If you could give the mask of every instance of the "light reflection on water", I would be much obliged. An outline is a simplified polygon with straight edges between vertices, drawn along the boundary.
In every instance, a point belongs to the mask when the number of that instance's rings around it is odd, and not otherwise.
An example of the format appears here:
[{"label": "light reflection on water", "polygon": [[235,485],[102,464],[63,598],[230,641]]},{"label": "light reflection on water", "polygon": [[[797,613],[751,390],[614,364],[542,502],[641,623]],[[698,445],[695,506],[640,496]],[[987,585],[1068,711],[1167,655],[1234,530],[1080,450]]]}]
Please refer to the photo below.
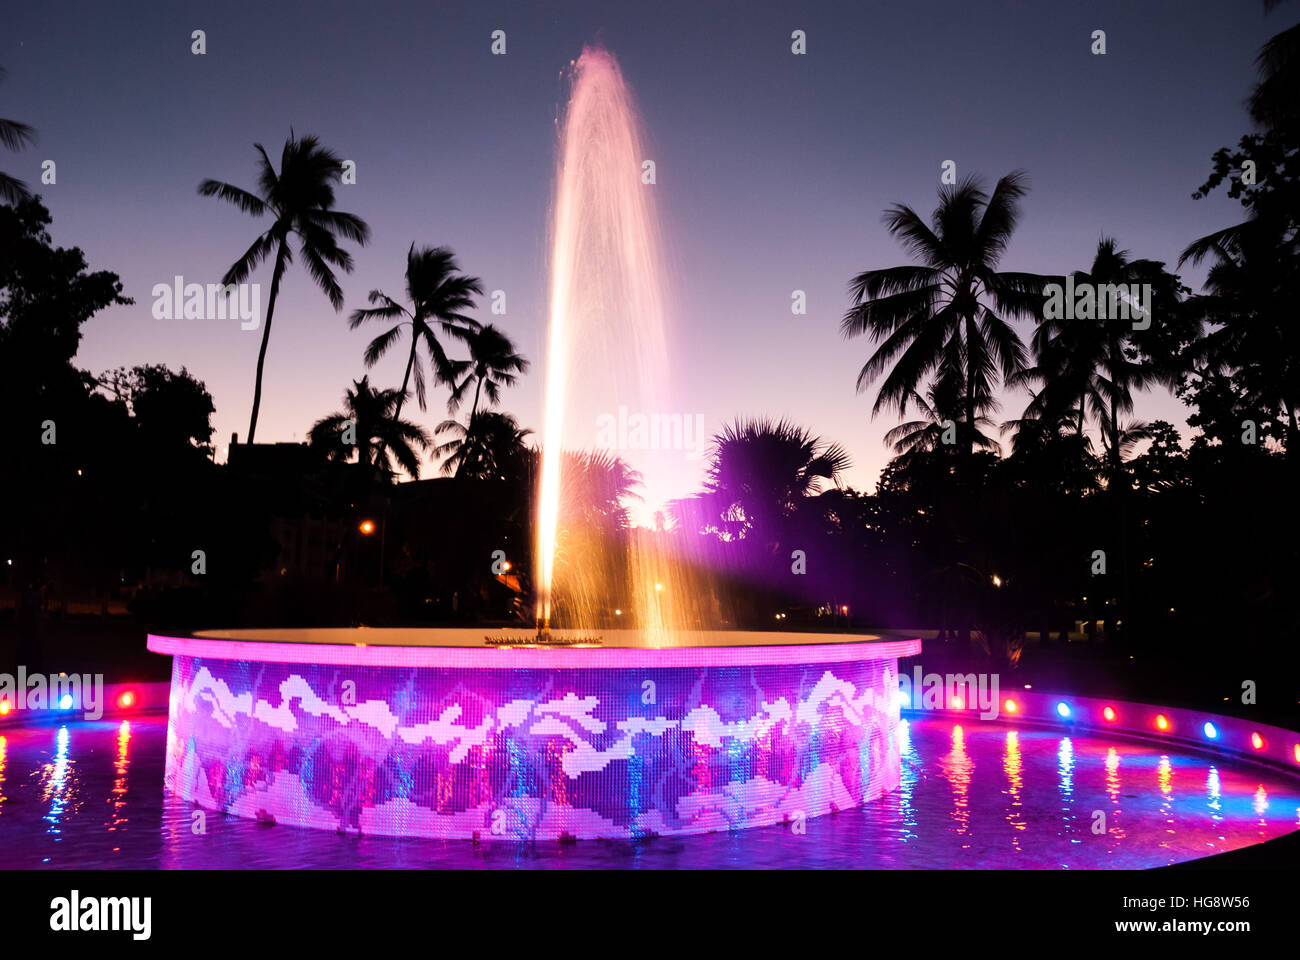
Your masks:
[{"label": "light reflection on water", "polygon": [[[0,849],[12,867],[263,868],[423,867],[618,868],[1058,868],[1149,867],[1237,848],[1300,828],[1300,779],[1221,757],[1168,753],[1167,747],[1062,734],[1046,730],[925,718],[903,723],[900,728],[901,789],[863,808],[807,821],[805,835],[781,827],[634,843],[586,841],[568,846],[495,844],[346,836],[206,814],[207,834],[193,833],[192,806],[162,794],[166,718],[143,715],[125,724],[105,721],[8,728],[0,739]],[[1092,834],[1094,811],[1106,813],[1105,834]]]},{"label": "light reflection on water", "polygon": [[[1008,730],[1006,734],[1003,767],[1007,782],[1006,794],[1009,798],[1006,817],[1008,823],[1017,831],[1025,831],[1027,824],[1023,817],[1021,794],[1023,788],[1022,763],[1018,730]],[[1013,833],[1010,841],[1014,849],[1018,852],[1022,849],[1020,833]]]},{"label": "light reflection on water", "polygon": [[[1067,737],[1061,737],[1057,746],[1057,764],[1061,802],[1061,832],[1071,832],[1071,826],[1074,820],[1073,806],[1074,798],[1074,752],[1072,740]],[[1072,842],[1079,842],[1076,837]]]}]

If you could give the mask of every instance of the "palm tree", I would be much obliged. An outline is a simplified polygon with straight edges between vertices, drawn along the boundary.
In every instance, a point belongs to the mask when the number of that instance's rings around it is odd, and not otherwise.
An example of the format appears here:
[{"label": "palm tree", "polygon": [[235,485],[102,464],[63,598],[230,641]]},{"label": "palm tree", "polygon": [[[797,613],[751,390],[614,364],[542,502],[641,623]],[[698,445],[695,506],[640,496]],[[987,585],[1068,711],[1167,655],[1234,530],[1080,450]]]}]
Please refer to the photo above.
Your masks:
[{"label": "palm tree", "polygon": [[[1141,332],[1134,330],[1131,318],[1111,316],[1104,319],[1044,319],[1036,330],[1033,345],[1038,364],[1025,373],[1043,382],[1044,388],[1033,400],[1025,415],[1057,419],[1077,400],[1078,432],[1081,436],[1089,411],[1099,427],[1112,477],[1118,476],[1126,446],[1119,418],[1133,411],[1134,393],[1158,384],[1173,388],[1179,380],[1179,370],[1170,357],[1157,360],[1139,348]],[[1090,270],[1073,273],[1075,288],[1089,283],[1095,292],[1112,285],[1121,289],[1150,284],[1151,302],[1144,304],[1150,325],[1163,324],[1179,310],[1179,279],[1165,271],[1163,262],[1131,259],[1128,251],[1118,249],[1115,239],[1104,237],[1099,241]]]},{"label": "palm tree", "polygon": [[333,210],[335,196],[331,182],[341,177],[342,161],[331,151],[322,147],[313,135],[297,140],[291,132],[283,147],[279,174],[275,170],[262,144],[254,144],[260,156],[258,179],[259,195],[220,181],[205,179],[197,189],[201,196],[216,196],[254,216],[271,213],[274,221],[227,271],[221,282],[227,285],[243,283],[263,260],[274,253],[275,259],[255,378],[255,389],[247,441],[253,444],[260,409],[264,363],[280,284],[292,256],[289,244],[291,234],[298,237],[298,251],[310,276],[328,297],[336,312],[343,307],[343,294],[331,266],[350,273],[353,267],[352,256],[338,245],[338,236],[364,246],[369,237],[369,225],[353,214]]},{"label": "palm tree", "polygon": [[594,527],[607,533],[628,529],[630,524],[627,501],[643,499],[635,490],[644,483],[641,473],[633,469],[621,458],[605,450],[565,451],[563,456],[561,500],[566,506],[566,520]]},{"label": "palm tree", "polygon": [[1150,425],[1144,421],[1130,421],[1118,426],[1114,431],[1103,431],[1101,435],[1103,449],[1108,458],[1113,462],[1118,462],[1125,458],[1139,442],[1151,439],[1154,435]]},{"label": "palm tree", "polygon": [[448,405],[449,412],[456,413],[471,382],[475,385],[474,398],[470,415],[471,421],[478,410],[481,394],[485,393],[489,403],[495,405],[499,400],[501,387],[513,386],[519,374],[527,371],[529,363],[517,350],[506,334],[492,324],[487,324],[466,333],[461,337],[467,344],[471,355],[470,360],[450,362],[452,378],[461,378],[459,383],[455,383]]},{"label": "palm tree", "polygon": [[467,425],[451,419],[444,421],[434,430],[437,435],[451,434],[453,438],[433,448],[434,456],[444,457],[441,468],[444,475],[478,479],[519,478],[527,470],[525,438],[533,431],[521,427],[513,417],[503,412],[483,411],[473,415]]},{"label": "palm tree", "polygon": [[[35,142],[35,129],[28,125],[14,120],[0,119],[0,144],[7,149],[16,151]],[[0,172],[0,200],[14,205],[30,196],[26,184],[22,181]],[[0,83],[4,78],[7,72],[0,67]]]},{"label": "palm tree", "polygon": [[1300,425],[1295,412],[1300,404],[1300,337],[1291,318],[1300,289],[1300,276],[1295,255],[1296,234],[1287,216],[1269,212],[1195,241],[1182,253],[1179,263],[1190,261],[1194,266],[1209,256],[1213,261],[1204,284],[1205,293],[1188,299],[1186,309],[1197,319],[1211,324],[1213,328],[1188,351],[1202,376],[1229,373],[1244,405],[1285,421],[1287,459],[1300,463]]},{"label": "palm tree", "polygon": [[779,540],[787,521],[793,518],[808,497],[820,492],[822,481],[829,481],[838,488],[851,459],[840,445],[827,442],[787,420],[758,419],[734,421],[713,438],[713,452],[702,494],[674,506],[679,522],[691,523],[686,516],[703,514],[709,527],[725,539],[742,539],[760,535],[770,542]]},{"label": "palm tree", "polygon": [[[905,422],[888,431],[883,438],[886,444],[892,446],[895,452],[906,457],[918,452],[930,452],[940,449],[949,423],[956,427],[956,421],[961,415],[962,386],[954,377],[938,378],[929,388],[925,399],[915,392],[910,401],[924,414],[924,419]],[[999,453],[1000,445],[985,433],[979,432],[977,428],[993,426],[993,421],[983,414],[985,410],[997,408],[990,396],[984,399],[977,409],[976,423],[977,433],[971,442],[977,448]]]},{"label": "palm tree", "polygon": [[[309,432],[310,445],[333,461],[349,461],[355,451],[358,462],[372,475],[379,473],[391,476],[394,472],[392,461],[413,479],[419,476],[420,458],[416,451],[426,451],[432,446],[428,434],[418,425],[400,419],[394,414],[401,400],[401,392],[395,389],[375,389],[369,383],[366,375],[344,394],[345,411],[334,413],[316,422]],[[354,436],[347,436],[350,428]]]},{"label": "palm tree", "polygon": [[943,377],[959,377],[963,387],[963,411],[972,455],[977,446],[980,399],[992,395],[999,371],[1004,379],[1017,373],[1025,364],[1025,348],[1005,317],[1040,314],[1045,278],[1026,273],[1000,272],[996,269],[1018,220],[1018,203],[1027,190],[1023,173],[1014,172],[1000,179],[989,196],[974,177],[939,190],[940,200],[928,226],[909,206],[896,205],[885,212],[885,226],[920,263],[862,272],[849,283],[853,305],[844,315],[841,327],[846,337],[868,334],[878,346],[859,374],[857,385],[861,393],[888,370],[873,406],[873,416],[885,407],[895,407],[901,416],[933,372]]},{"label": "palm tree", "polygon": [[[1252,119],[1262,127],[1279,129],[1300,120],[1300,28],[1298,24],[1273,36],[1264,45],[1255,59],[1260,79],[1252,91],[1248,104]],[[1264,0],[1265,13],[1279,5],[1282,0]]]},{"label": "palm tree", "polygon": [[[418,346],[423,342],[429,355],[435,382],[450,382],[452,366],[437,336],[436,326],[444,333],[464,339],[481,325],[464,313],[474,307],[474,296],[483,294],[480,279],[461,275],[452,250],[446,247],[416,248],[413,243],[408,251],[406,270],[406,291],[409,309],[378,289],[370,291],[369,302],[380,306],[354,310],[349,319],[349,328],[355,329],[368,320],[398,320],[390,329],[374,338],[367,347],[364,357],[367,368],[373,366],[400,337],[404,327],[411,327],[411,343],[400,392],[404,400],[414,371],[416,399],[421,410],[426,410],[426,385],[422,366],[417,363]],[[394,417],[401,417],[400,401]]]}]

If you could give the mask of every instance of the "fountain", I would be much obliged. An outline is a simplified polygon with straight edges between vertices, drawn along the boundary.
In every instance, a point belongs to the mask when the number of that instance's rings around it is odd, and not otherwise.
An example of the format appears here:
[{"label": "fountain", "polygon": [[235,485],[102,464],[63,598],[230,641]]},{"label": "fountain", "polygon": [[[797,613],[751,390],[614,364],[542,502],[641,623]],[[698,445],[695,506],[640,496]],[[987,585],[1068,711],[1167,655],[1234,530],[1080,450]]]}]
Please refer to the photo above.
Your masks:
[{"label": "fountain", "polygon": [[[477,839],[635,838],[772,825],[856,807],[900,785],[897,658],[920,652],[920,640],[886,641],[867,635],[722,632],[694,628],[692,585],[685,568],[637,536],[629,537],[618,577],[590,575],[599,564],[571,534],[582,523],[565,494],[567,430],[614,409],[665,410],[667,359],[662,274],[653,206],[639,176],[644,150],[627,86],[611,54],[589,47],[573,65],[571,95],[561,132],[553,216],[550,311],[536,555],[536,628],[484,637],[482,630],[238,630],[149,638],[149,649],[174,656],[166,762],[167,788],[202,807],[260,820],[367,834]],[[617,581],[628,628],[612,629],[600,622],[611,580]]]},{"label": "fountain", "polygon": [[[560,140],[553,214],[549,325],[537,539],[537,624],[539,639],[548,637],[557,585],[565,587],[574,628],[590,627],[600,603],[590,580],[556,568],[558,532],[572,521],[562,495],[563,450],[573,445],[564,428],[595,422],[596,415],[629,403],[638,410],[664,410],[667,355],[658,232],[648,189],[638,179],[645,151],[629,92],[615,59],[605,50],[586,48],[573,66],[573,85]],[[628,544],[628,582],[621,586],[630,619],[650,635],[664,642],[668,626],[643,547],[636,540]]]}]

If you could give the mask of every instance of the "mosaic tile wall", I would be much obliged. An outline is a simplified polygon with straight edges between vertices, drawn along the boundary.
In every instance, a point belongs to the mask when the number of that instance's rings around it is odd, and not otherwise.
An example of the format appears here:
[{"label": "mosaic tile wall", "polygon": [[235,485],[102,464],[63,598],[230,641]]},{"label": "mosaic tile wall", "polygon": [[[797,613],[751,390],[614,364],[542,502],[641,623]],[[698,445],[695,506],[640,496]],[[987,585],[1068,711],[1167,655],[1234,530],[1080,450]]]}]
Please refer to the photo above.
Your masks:
[{"label": "mosaic tile wall", "polygon": [[695,833],[774,824],[855,807],[899,786],[897,660],[882,659],[830,664],[571,669],[458,669],[268,663],[174,657],[166,773],[167,788],[204,808],[284,824],[377,835],[496,840],[635,837]]}]

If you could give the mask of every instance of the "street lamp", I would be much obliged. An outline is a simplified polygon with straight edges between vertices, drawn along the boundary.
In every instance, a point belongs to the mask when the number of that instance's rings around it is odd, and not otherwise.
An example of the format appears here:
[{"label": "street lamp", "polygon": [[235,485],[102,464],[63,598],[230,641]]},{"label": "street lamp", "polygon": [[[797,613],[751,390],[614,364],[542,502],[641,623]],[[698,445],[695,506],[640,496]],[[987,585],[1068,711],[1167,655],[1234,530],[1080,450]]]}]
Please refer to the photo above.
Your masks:
[{"label": "street lamp", "polygon": [[[379,585],[382,589],[384,577],[384,567],[386,540],[386,522],[381,532],[381,539],[379,547]],[[369,536],[373,534],[376,528],[376,524],[373,520],[365,519],[360,522],[358,529],[362,535]],[[388,513],[385,507],[385,518]]]}]

